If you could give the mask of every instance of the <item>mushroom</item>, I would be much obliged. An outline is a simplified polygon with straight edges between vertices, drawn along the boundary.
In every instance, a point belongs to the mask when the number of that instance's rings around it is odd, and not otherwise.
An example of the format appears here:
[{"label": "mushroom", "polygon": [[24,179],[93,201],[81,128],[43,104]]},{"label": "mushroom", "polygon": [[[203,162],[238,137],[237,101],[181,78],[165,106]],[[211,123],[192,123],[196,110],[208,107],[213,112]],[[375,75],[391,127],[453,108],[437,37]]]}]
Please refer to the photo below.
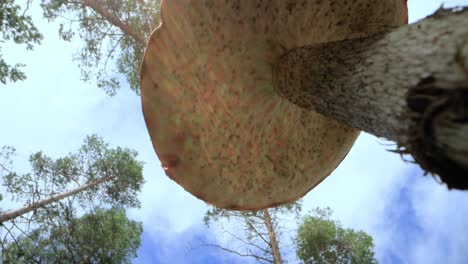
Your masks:
[{"label": "mushroom", "polygon": [[354,143],[359,131],[317,113],[303,109],[280,96],[275,87],[275,68],[280,57],[290,50],[304,46],[367,36],[405,23],[407,16],[406,0],[388,0],[384,1],[364,0],[345,1],[297,0],[248,0],[240,1],[218,0],[163,0],[161,4],[161,24],[152,34],[148,42],[141,69],[141,85],[142,105],[145,121],[156,153],[167,175],[196,197],[221,208],[241,210],[254,210],[275,206],[294,201],[303,196],[328,176],[339,165]]}]

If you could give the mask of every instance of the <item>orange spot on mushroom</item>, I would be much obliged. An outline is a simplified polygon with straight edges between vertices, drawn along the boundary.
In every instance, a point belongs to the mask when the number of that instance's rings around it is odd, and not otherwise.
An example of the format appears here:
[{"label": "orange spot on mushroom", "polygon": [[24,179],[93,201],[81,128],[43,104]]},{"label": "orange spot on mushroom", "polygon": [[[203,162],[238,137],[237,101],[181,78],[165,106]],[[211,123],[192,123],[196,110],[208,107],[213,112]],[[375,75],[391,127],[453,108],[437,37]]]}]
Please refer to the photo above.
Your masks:
[{"label": "orange spot on mushroom", "polygon": [[183,145],[185,142],[186,137],[185,136],[184,132],[180,132],[176,134],[172,139],[173,143],[175,143],[177,145]]},{"label": "orange spot on mushroom", "polygon": [[166,175],[170,178],[174,180],[173,169],[177,167],[180,163],[180,159],[177,155],[173,154],[163,154],[158,156],[161,162],[162,167],[165,171]]},{"label": "orange spot on mushroom", "polygon": [[174,154],[163,154],[159,156],[163,168],[167,169],[172,168],[178,166],[180,160],[178,156]]},{"label": "orange spot on mushroom", "polygon": [[276,141],[276,145],[280,147],[287,147],[287,144],[282,140],[277,139]]},{"label": "orange spot on mushroom", "polygon": [[268,114],[272,112],[276,105],[276,104],[275,102],[271,102],[266,108],[266,114]]},{"label": "orange spot on mushroom", "polygon": [[230,153],[231,157],[236,157],[237,155],[236,149],[233,147],[230,148]]},{"label": "orange spot on mushroom", "polygon": [[215,95],[214,97],[215,91],[215,85],[212,83],[210,83],[209,86],[201,95],[203,99],[206,103],[214,103],[215,99]]}]

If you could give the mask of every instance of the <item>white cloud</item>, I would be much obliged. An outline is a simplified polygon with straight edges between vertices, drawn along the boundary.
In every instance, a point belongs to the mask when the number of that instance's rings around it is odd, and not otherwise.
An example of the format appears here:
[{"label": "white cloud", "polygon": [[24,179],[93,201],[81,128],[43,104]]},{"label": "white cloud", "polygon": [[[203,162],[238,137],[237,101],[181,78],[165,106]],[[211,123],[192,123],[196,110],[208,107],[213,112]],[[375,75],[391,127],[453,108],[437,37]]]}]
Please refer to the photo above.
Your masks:
[{"label": "white cloud", "polygon": [[411,199],[415,205],[415,209],[419,225],[425,232],[416,246],[415,244],[415,250],[411,256],[411,259],[418,263],[468,263],[468,253],[466,250],[468,247],[468,236],[466,236],[466,219],[468,219],[468,203],[466,203],[468,196],[466,192],[456,191],[448,191],[444,188],[437,188],[429,181],[421,181],[418,185],[414,187]]}]

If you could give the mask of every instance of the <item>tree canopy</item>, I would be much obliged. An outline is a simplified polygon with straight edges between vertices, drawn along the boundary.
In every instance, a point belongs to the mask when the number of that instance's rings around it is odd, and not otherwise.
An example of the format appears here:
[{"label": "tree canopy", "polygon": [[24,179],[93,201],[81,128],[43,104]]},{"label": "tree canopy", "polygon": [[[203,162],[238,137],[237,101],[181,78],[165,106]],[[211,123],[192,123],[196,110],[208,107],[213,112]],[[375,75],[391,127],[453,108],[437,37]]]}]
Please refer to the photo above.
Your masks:
[{"label": "tree canopy", "polygon": [[322,208],[316,208],[311,215],[305,216],[302,223],[299,228],[296,239],[297,251],[297,257],[304,263],[310,264],[337,263],[341,263],[345,264],[354,263],[359,264],[378,263],[374,256],[373,246],[373,241],[372,237],[362,231],[357,231],[350,229],[343,228],[339,222],[331,219],[332,211],[330,208],[320,209]]},{"label": "tree canopy", "polygon": [[11,158],[16,149],[9,147],[2,148],[0,157],[5,160],[0,166],[8,197],[18,202],[23,202],[24,206],[18,209],[0,212],[0,222],[3,236],[0,241],[2,246],[25,237],[32,237],[37,231],[39,236],[44,233],[50,235],[63,225],[71,223],[73,219],[84,213],[92,214],[100,208],[116,208],[139,207],[140,203],[137,196],[144,181],[142,173],[143,164],[136,159],[138,153],[132,149],[118,147],[112,148],[97,135],[87,136],[84,143],[78,151],[61,158],[53,159],[40,152],[30,155],[31,172],[23,174],[15,173],[11,167]]},{"label": "tree canopy", "polygon": [[44,17],[51,21],[57,21],[59,25],[59,36],[67,42],[77,37],[84,41],[83,47],[76,54],[75,58],[81,70],[83,80],[93,80],[110,95],[114,95],[122,84],[122,80],[126,79],[132,90],[139,94],[139,72],[140,62],[146,44],[146,40],[159,23],[159,2],[144,0],[138,1],[124,0],[41,0],[41,6],[44,12]]},{"label": "tree canopy", "polygon": [[[77,152],[54,160],[40,151],[30,155],[29,160],[32,169],[30,173],[19,174],[10,170],[3,177],[3,184],[10,195],[17,201],[24,201],[27,205],[66,190],[73,189],[100,179],[109,178],[109,180],[85,190],[77,196],[81,205],[85,207],[91,198],[94,202],[106,203],[113,206],[138,207],[139,203],[137,195],[141,188],[144,181],[142,173],[143,163],[137,160],[137,151],[119,147],[113,149],[101,138],[95,135],[86,137],[82,146]],[[6,148],[9,152],[9,156],[14,155],[14,148]]]},{"label": "tree canopy", "polygon": [[26,79],[26,75],[21,69],[25,64],[17,63],[12,64],[6,61],[2,56],[2,45],[11,41],[16,44],[25,45],[27,50],[32,50],[35,44],[40,44],[43,37],[39,31],[34,25],[31,17],[21,13],[21,6],[14,3],[14,0],[2,0],[0,3],[0,82],[6,84],[8,81],[13,82]]},{"label": "tree canopy", "polygon": [[[146,40],[159,23],[159,2],[144,0],[140,1],[122,0],[41,0],[40,4],[44,17],[49,21],[57,21],[59,25],[59,37],[65,41],[71,41],[78,36],[83,42],[83,47],[75,54],[74,59],[78,64],[81,71],[82,79],[86,81],[91,80],[95,81],[98,87],[102,88],[110,95],[114,95],[122,85],[122,81],[126,81],[132,90],[139,94],[139,72],[140,62],[146,44]],[[32,49],[35,44],[40,44],[43,36],[33,22],[30,16],[26,16],[26,11],[33,2],[28,1],[22,5],[15,4],[13,0],[7,0],[0,3],[0,44],[10,40],[18,44],[25,44],[27,49]],[[0,45],[0,82],[24,80],[27,76],[19,69],[24,65],[19,63],[11,65],[2,58]]]},{"label": "tree canopy", "polygon": [[3,249],[2,256],[5,263],[105,263],[131,263],[131,259],[136,256],[137,250],[141,243],[142,223],[127,219],[124,209],[120,208],[114,208],[112,209],[98,209],[92,213],[86,214],[81,217],[63,220],[57,225],[50,225],[45,228],[37,229],[20,238],[16,242],[11,242]]}]

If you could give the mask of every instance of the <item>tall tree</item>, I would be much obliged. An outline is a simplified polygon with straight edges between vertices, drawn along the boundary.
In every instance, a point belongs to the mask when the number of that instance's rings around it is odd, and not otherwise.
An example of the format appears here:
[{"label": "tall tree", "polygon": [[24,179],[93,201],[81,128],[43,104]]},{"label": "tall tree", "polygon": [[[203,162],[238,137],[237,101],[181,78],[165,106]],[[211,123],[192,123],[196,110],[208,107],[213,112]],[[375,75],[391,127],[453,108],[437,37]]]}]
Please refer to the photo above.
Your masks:
[{"label": "tall tree", "polygon": [[303,221],[298,230],[296,239],[297,249],[297,257],[304,263],[314,263],[318,264],[327,263],[341,263],[346,264],[353,263],[359,264],[378,263],[374,256],[372,237],[362,231],[355,231],[351,229],[344,229],[339,222],[331,219],[332,211],[330,208],[322,209],[316,208],[311,215],[304,217]]},{"label": "tall tree", "polygon": [[242,229],[243,233],[233,233],[222,227],[230,236],[242,244],[242,248],[233,248],[225,247],[221,245],[204,242],[203,246],[210,246],[218,248],[226,252],[243,257],[251,258],[260,263],[272,263],[277,264],[286,263],[283,253],[288,245],[281,243],[280,238],[286,228],[283,221],[285,217],[290,216],[298,217],[301,210],[301,202],[297,202],[273,208],[254,211],[237,211],[222,209],[214,207],[207,211],[204,218],[204,222],[208,226],[214,222],[218,222],[222,225],[225,220],[234,222],[239,224],[236,230]]},{"label": "tall tree", "polygon": [[[49,20],[57,20],[60,24],[59,36],[66,41],[71,41],[77,34],[84,42],[84,47],[76,54],[75,59],[78,63],[84,80],[96,79],[98,86],[104,89],[109,95],[114,95],[121,84],[122,79],[114,73],[122,74],[132,89],[139,94],[139,68],[146,42],[151,33],[159,24],[159,1],[141,0],[137,1],[129,0],[41,0],[44,16]],[[112,72],[108,69],[108,64],[114,64],[115,68]]]},{"label": "tall tree", "polygon": [[[3,237],[2,245],[11,240],[15,240],[18,233],[28,234],[23,228],[47,228],[51,225],[56,225],[60,220],[67,219],[79,212],[91,212],[97,207],[139,207],[137,196],[143,183],[142,168],[142,163],[136,159],[136,151],[119,147],[112,149],[100,138],[93,135],[86,138],[84,143],[77,153],[71,154],[65,157],[54,160],[46,156],[41,151],[30,156],[30,161],[32,169],[31,173],[19,174],[14,172],[2,164],[3,178],[3,183],[9,196],[17,202],[22,201],[25,205],[20,208],[0,213],[0,220]],[[9,157],[14,153],[14,148],[6,148],[2,156]]]},{"label": "tall tree", "polygon": [[13,82],[20,80],[24,80],[26,77],[25,73],[20,68],[25,65],[20,63],[16,63],[12,65],[6,61],[2,56],[2,44],[12,42],[16,44],[22,44],[26,45],[26,49],[31,50],[35,44],[40,44],[43,37],[33,23],[31,17],[21,13],[21,7],[13,2],[15,0],[2,0],[0,3],[0,83],[6,84],[8,81]]},{"label": "tall tree", "polygon": [[27,234],[29,235],[20,237],[15,243],[12,242],[5,246],[1,254],[5,263],[91,263],[131,263],[131,259],[137,255],[136,252],[141,242],[142,224],[138,222],[127,219],[124,209],[113,208],[108,210],[98,209],[94,212],[83,216],[79,218],[73,218],[66,221],[61,221],[61,225],[52,225],[47,228],[37,229]]}]

